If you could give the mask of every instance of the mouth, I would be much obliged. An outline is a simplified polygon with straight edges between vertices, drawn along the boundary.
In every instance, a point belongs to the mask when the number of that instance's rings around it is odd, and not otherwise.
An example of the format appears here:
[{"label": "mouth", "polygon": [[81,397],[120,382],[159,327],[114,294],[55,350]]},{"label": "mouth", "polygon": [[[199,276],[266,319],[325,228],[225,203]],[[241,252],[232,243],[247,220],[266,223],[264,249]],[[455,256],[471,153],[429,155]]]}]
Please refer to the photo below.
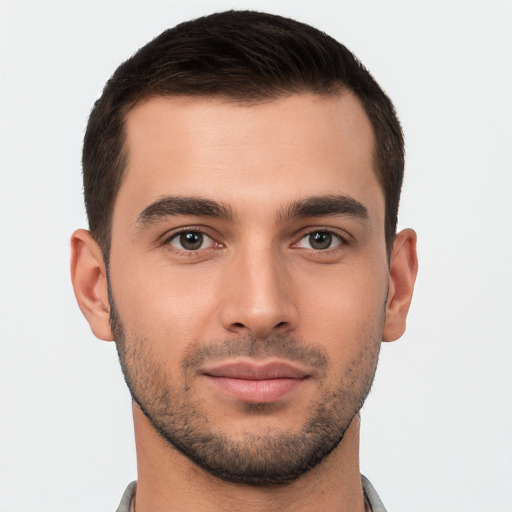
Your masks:
[{"label": "mouth", "polygon": [[204,368],[201,372],[217,390],[238,400],[250,403],[271,403],[282,399],[303,385],[310,376],[306,371],[289,363],[274,361],[263,363],[257,363],[253,361],[234,361]]}]

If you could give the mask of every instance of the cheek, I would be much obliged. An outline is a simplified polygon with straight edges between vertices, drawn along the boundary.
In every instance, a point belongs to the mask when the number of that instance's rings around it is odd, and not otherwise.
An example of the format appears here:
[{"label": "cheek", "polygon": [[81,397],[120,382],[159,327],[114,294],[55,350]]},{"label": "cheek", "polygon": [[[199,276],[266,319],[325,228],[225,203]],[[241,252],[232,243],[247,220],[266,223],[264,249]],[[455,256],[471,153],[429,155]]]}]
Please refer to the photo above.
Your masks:
[{"label": "cheek", "polygon": [[300,285],[304,312],[310,312],[311,319],[317,318],[319,326],[326,328],[332,327],[336,330],[343,326],[343,330],[363,325],[372,324],[372,318],[381,317],[385,307],[387,292],[387,270],[376,267],[363,269],[353,267],[339,267],[325,272],[319,271],[302,277]]},{"label": "cheek", "polygon": [[212,302],[215,295],[214,279],[207,279],[199,272],[190,272],[191,268],[173,269],[165,265],[146,266],[138,268],[133,264],[129,273],[127,261],[112,268],[112,290],[117,310],[127,330],[140,333],[144,333],[145,337],[151,337],[153,343],[166,345],[170,339],[178,351],[182,341],[200,337],[199,331],[210,324],[212,316]]},{"label": "cheek", "polygon": [[342,365],[348,361],[358,357],[364,352],[374,352],[379,350],[384,322],[387,287],[386,272],[377,272],[373,270],[362,271],[353,268],[340,270],[324,276],[316,276],[313,283],[304,283],[304,298],[301,308],[301,335],[307,340],[321,344],[330,352],[333,363]]}]

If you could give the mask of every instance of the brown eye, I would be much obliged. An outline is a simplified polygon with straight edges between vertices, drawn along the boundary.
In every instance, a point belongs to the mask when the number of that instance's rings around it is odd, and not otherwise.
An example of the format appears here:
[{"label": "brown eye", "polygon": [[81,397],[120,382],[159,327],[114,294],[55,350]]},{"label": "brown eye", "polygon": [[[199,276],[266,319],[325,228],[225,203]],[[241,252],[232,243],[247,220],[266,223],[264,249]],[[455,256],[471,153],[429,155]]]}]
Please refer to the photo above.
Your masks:
[{"label": "brown eye", "polygon": [[330,233],[322,232],[317,232],[309,235],[309,242],[312,248],[318,250],[326,249],[330,247],[332,242],[332,236]]},{"label": "brown eye", "polygon": [[183,232],[173,237],[170,241],[170,245],[179,249],[189,251],[195,251],[207,247],[211,247],[215,242],[208,236],[200,232],[190,231],[192,232]]},{"label": "brown eye", "polygon": [[332,248],[341,245],[343,241],[341,237],[334,233],[327,231],[317,231],[310,233],[302,238],[296,246],[307,249],[320,250],[324,250]]}]

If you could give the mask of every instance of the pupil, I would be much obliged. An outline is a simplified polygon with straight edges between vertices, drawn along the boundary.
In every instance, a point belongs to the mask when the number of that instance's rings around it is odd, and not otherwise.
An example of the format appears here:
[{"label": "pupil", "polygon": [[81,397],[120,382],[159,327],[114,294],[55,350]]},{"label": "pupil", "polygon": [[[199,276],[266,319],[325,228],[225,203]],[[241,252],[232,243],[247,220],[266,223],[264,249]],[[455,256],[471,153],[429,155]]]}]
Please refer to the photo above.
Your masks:
[{"label": "pupil", "polygon": [[311,246],[315,249],[324,249],[329,248],[332,242],[332,236],[330,233],[320,232],[310,234],[310,238],[309,236]]},{"label": "pupil", "polygon": [[190,233],[185,233],[180,236],[180,242],[183,247],[188,250],[192,250],[197,249],[201,247],[203,241],[203,237],[201,233],[196,233],[192,232]]}]

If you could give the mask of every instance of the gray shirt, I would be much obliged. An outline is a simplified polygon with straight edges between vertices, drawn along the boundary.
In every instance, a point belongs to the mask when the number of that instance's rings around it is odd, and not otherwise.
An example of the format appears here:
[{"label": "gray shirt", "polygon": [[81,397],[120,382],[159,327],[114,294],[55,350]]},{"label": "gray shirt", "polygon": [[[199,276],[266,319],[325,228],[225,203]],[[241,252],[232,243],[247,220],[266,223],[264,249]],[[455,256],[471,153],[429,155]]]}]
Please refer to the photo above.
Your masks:
[{"label": "gray shirt", "polygon": [[[363,489],[366,501],[370,508],[371,512],[387,512],[375,490],[367,478],[361,475]],[[135,494],[136,488],[136,482],[131,482],[128,486],[123,495],[120,504],[116,511],[117,512],[130,512],[132,500]]]}]

